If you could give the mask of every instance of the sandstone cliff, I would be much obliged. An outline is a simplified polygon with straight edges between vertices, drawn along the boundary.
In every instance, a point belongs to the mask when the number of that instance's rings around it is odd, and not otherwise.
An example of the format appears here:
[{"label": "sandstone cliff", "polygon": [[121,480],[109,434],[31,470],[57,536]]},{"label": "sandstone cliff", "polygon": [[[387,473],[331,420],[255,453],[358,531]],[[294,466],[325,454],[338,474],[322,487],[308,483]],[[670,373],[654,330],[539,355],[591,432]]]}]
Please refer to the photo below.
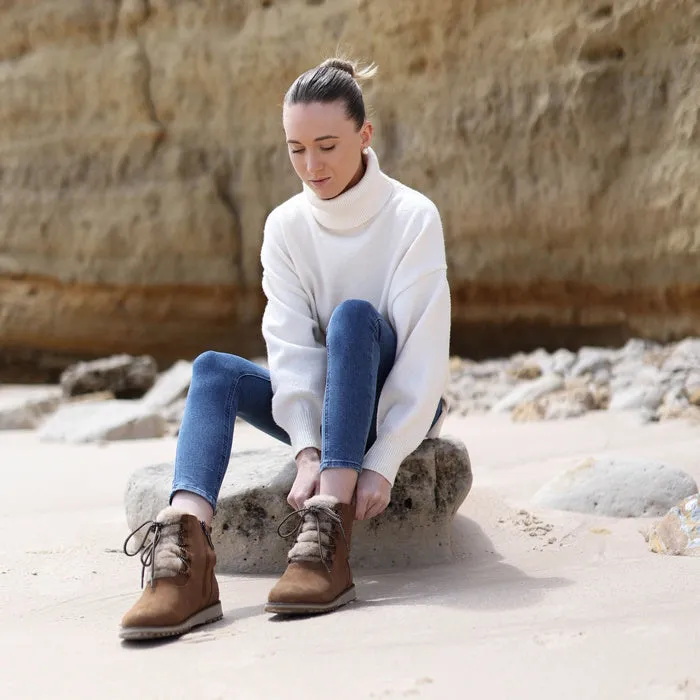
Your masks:
[{"label": "sandstone cliff", "polygon": [[0,6],[0,365],[42,367],[52,374],[70,358],[123,351],[151,353],[164,363],[212,347],[246,354],[260,351],[259,248],[265,214],[298,189],[283,143],[279,110],[283,92],[297,74],[340,46],[378,63],[382,73],[369,92],[377,129],[377,149],[387,172],[433,197],[444,215],[454,302],[454,351],[478,355],[540,345],[615,342],[631,334],[664,339],[700,331],[700,4],[692,0],[412,0],[102,0],[5,0]]}]

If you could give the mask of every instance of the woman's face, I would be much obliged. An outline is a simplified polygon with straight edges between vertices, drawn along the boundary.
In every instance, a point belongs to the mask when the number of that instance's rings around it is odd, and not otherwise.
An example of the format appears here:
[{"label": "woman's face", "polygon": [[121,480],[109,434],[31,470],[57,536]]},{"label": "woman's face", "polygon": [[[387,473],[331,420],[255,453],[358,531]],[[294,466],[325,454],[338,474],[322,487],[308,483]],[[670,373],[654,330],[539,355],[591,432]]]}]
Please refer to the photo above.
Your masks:
[{"label": "woman's face", "polygon": [[298,176],[322,199],[334,198],[356,184],[363,176],[362,150],[370,145],[373,126],[367,121],[358,132],[355,122],[347,116],[344,101],[337,101],[332,103],[315,103],[285,105],[283,111],[283,123],[291,162]]}]

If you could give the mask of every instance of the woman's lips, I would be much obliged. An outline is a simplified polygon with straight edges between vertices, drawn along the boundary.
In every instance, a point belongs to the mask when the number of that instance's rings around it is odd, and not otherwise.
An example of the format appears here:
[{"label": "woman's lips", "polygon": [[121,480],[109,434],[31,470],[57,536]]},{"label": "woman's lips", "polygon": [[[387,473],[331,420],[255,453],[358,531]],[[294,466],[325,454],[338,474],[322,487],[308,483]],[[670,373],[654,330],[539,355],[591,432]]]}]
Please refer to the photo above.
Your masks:
[{"label": "woman's lips", "polygon": [[330,181],[330,177],[326,177],[328,178],[323,178],[310,181],[313,186],[316,187],[322,187],[327,183]]}]

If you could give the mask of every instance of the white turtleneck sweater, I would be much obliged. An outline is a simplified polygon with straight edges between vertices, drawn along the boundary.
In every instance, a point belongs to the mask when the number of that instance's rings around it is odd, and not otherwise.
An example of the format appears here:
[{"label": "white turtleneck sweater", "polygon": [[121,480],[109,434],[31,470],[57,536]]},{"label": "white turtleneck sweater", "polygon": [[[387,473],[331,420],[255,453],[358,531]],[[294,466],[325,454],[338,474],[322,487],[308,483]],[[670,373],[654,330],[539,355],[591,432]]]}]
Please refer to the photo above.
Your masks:
[{"label": "white turtleneck sweater", "polygon": [[273,393],[272,410],[275,422],[289,433],[295,456],[306,447],[321,449],[321,424],[327,362],[324,335],[334,308],[349,298],[369,301],[397,333],[396,361],[383,387],[378,404],[377,439],[364,458],[363,468],[381,473],[392,485],[401,462],[416,449],[429,432],[433,437],[440,429],[429,431],[439,401],[445,395],[448,379],[450,322],[450,301],[443,234],[439,212],[428,198],[383,174],[374,151],[368,148],[366,173],[357,185],[334,199],[322,200],[308,187],[275,209],[266,220],[261,256],[263,268],[263,288],[267,301],[261,329],[267,346]]}]

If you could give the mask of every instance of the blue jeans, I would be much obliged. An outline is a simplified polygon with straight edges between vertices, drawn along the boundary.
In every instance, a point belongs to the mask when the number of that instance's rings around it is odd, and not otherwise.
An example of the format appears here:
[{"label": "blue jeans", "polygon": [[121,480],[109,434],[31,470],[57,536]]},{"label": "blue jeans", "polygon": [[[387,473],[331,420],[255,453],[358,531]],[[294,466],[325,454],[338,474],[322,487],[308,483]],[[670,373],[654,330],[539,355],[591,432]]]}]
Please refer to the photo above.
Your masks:
[{"label": "blue jeans", "polygon": [[[289,445],[289,435],[275,423],[272,414],[272,390],[269,371],[243,358],[229,354],[207,351],[197,357],[193,365],[193,375],[178,440],[171,497],[178,489],[192,492],[204,497],[214,509],[229,461],[232,447],[235,419],[239,417],[269,435]],[[396,336],[392,328],[367,301],[349,300],[340,304],[331,315],[326,334],[327,370],[321,431],[321,468],[351,468],[360,472],[364,456],[376,439],[377,406],[381,390],[395,360]],[[439,418],[442,406],[438,406],[434,422]]]}]

